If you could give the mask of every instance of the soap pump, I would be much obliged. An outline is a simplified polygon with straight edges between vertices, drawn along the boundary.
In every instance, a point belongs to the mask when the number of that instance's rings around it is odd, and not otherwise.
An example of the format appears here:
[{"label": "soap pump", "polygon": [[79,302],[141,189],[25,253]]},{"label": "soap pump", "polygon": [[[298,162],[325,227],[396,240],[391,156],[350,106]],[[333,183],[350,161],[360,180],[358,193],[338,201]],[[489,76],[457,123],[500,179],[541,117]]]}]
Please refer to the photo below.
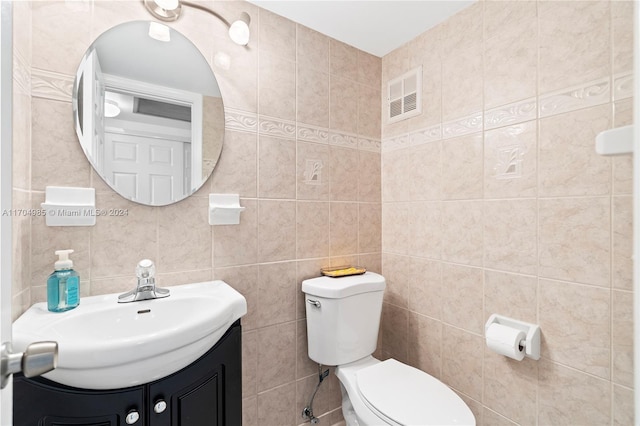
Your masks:
[{"label": "soap pump", "polygon": [[47,300],[48,310],[52,312],[63,312],[74,308],[78,306],[80,297],[79,290],[79,275],[73,268],[73,261],[68,257],[74,251],[69,249],[67,250],[60,250],[54,251],[58,258],[54,265],[54,272],[47,278]]}]

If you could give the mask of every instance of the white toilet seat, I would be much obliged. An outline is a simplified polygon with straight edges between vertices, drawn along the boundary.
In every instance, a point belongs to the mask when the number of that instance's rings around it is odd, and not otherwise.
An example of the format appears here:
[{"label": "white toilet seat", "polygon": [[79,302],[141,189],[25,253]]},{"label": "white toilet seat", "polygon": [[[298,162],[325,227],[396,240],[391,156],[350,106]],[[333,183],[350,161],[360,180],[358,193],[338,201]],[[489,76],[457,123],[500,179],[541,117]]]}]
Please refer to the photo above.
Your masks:
[{"label": "white toilet seat", "polygon": [[462,399],[443,383],[426,373],[392,359],[381,362],[372,357],[367,358],[337,368],[336,373],[347,393],[361,425],[378,425],[385,424],[394,426],[407,425],[475,425],[475,418]]}]

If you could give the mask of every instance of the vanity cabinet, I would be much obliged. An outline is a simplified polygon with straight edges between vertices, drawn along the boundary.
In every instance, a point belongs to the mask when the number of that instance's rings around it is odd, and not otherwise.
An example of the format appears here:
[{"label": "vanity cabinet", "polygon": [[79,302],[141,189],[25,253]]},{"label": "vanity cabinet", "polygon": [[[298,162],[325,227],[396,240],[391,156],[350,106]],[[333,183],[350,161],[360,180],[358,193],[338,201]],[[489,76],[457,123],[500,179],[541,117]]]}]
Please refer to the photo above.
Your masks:
[{"label": "vanity cabinet", "polygon": [[212,349],[193,363],[179,371],[162,379],[143,385],[114,390],[87,390],[68,387],[43,378],[27,378],[17,374],[14,379],[14,426],[224,426],[241,425],[241,327],[238,319]]}]

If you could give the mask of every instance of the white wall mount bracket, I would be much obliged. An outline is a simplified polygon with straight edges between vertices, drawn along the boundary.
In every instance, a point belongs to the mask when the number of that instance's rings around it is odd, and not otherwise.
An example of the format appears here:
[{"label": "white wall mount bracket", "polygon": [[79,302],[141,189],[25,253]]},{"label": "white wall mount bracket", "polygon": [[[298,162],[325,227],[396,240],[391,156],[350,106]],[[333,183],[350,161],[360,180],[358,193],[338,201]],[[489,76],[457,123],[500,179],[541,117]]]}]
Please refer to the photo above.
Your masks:
[{"label": "white wall mount bracket", "polygon": [[633,147],[634,125],[628,125],[600,132],[596,137],[596,143],[595,147],[596,151],[599,155],[608,156],[630,154],[634,151]]},{"label": "white wall mount bracket", "polygon": [[240,213],[246,209],[239,205],[239,194],[209,194],[209,225],[236,225],[240,223]]},{"label": "white wall mount bracket", "polygon": [[92,226],[96,224],[95,192],[95,188],[62,187],[52,186],[45,187],[45,202],[40,204],[45,216],[45,221],[47,226]]}]

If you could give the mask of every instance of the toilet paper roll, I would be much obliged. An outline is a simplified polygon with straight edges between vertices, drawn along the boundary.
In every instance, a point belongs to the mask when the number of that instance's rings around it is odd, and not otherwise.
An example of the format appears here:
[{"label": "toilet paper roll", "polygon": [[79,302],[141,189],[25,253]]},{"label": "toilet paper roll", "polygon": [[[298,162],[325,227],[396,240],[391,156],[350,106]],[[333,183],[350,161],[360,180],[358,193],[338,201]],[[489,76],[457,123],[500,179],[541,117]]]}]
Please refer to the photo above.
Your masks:
[{"label": "toilet paper roll", "polygon": [[486,331],[486,343],[488,347],[499,354],[521,361],[525,356],[525,348],[520,346],[520,342],[526,340],[526,333],[523,331],[496,323],[492,323]]}]

